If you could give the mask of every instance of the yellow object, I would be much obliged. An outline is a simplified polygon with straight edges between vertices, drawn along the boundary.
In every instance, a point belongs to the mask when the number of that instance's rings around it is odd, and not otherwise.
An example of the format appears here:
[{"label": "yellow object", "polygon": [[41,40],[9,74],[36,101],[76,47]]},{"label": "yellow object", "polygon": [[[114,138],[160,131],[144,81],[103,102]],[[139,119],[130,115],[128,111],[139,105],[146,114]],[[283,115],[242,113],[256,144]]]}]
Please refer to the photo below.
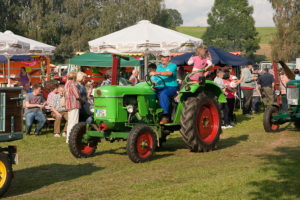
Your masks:
[{"label": "yellow object", "polygon": [[27,72],[31,72],[31,67],[26,67],[25,70]]},{"label": "yellow object", "polygon": [[4,185],[7,177],[7,170],[4,163],[1,161],[0,162],[0,187],[1,189]]}]

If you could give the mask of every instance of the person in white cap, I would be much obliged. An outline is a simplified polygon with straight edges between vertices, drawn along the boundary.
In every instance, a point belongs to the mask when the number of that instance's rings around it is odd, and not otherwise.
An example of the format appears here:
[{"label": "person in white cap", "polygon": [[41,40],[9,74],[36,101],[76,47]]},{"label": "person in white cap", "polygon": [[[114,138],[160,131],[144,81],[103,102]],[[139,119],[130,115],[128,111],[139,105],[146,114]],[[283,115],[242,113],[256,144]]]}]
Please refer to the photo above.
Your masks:
[{"label": "person in white cap", "polygon": [[[170,98],[174,97],[175,96],[178,89],[177,76],[177,65],[173,63],[170,62],[170,57],[171,55],[169,51],[163,51],[161,54],[161,64],[158,65],[156,71],[150,73],[150,76],[159,76],[164,80],[165,84],[158,84],[157,83],[155,93],[156,91],[156,96],[159,100],[160,105],[163,110],[163,116],[160,122],[160,124],[164,124],[168,123],[169,119],[169,110]],[[155,79],[159,81],[159,78]]]}]

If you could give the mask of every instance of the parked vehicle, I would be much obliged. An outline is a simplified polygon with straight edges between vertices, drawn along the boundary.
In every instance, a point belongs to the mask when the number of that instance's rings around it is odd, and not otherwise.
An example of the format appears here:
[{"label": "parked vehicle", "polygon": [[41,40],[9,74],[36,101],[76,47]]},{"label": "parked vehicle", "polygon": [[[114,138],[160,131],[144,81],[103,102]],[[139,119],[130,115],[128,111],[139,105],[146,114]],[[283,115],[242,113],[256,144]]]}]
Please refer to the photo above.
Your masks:
[{"label": "parked vehicle", "polygon": [[279,101],[280,103],[280,93],[278,88],[279,82],[277,71],[277,63],[273,63],[274,67],[275,81],[276,89],[275,94],[277,95],[276,100],[277,98],[277,104],[275,104],[267,108],[264,113],[264,118],[263,122],[264,128],[266,132],[274,132],[279,131],[279,126],[287,122],[293,122],[296,128],[300,130],[300,81],[298,80],[294,80],[293,73],[290,69],[285,63],[281,62],[280,63],[284,70],[287,75],[290,76],[291,81],[288,82],[286,86],[286,91],[288,103],[289,107],[288,112],[285,112],[281,111]]},{"label": "parked vehicle", "polygon": [[[0,142],[4,142],[18,140],[23,138],[23,119],[22,112],[23,106],[22,99],[23,101],[22,92],[22,88],[7,88],[1,87],[0,90]],[[8,189],[10,185],[13,175],[12,164],[18,164],[17,147],[15,146],[5,146],[1,145],[0,150],[0,196],[2,196]]]}]

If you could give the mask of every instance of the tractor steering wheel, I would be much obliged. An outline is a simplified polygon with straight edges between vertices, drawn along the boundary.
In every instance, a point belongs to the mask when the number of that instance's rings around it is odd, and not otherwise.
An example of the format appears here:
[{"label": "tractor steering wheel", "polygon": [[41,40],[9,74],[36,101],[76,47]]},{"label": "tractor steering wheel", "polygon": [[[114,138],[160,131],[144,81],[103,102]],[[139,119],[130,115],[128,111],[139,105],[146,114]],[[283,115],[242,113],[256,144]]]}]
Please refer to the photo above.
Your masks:
[{"label": "tractor steering wheel", "polygon": [[[153,83],[150,76],[148,74],[146,77],[146,80],[145,80],[148,85],[151,86],[156,87],[155,83]],[[162,81],[163,85],[163,87],[166,87],[165,80],[160,76],[162,75],[154,75],[157,77]]]},{"label": "tractor steering wheel", "polygon": [[150,75],[147,74],[145,78],[145,82],[150,86],[154,85],[153,84],[152,80],[151,79]]}]

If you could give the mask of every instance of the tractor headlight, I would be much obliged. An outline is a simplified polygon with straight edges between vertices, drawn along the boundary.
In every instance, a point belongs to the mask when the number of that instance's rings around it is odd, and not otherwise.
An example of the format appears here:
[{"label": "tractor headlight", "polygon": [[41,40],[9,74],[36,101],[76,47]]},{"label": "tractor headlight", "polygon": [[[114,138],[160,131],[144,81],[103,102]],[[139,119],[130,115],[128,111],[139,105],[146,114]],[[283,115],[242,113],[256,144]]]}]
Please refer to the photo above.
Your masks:
[{"label": "tractor headlight", "polygon": [[134,106],[132,105],[128,105],[127,108],[127,112],[131,114],[132,113],[134,112]]}]

